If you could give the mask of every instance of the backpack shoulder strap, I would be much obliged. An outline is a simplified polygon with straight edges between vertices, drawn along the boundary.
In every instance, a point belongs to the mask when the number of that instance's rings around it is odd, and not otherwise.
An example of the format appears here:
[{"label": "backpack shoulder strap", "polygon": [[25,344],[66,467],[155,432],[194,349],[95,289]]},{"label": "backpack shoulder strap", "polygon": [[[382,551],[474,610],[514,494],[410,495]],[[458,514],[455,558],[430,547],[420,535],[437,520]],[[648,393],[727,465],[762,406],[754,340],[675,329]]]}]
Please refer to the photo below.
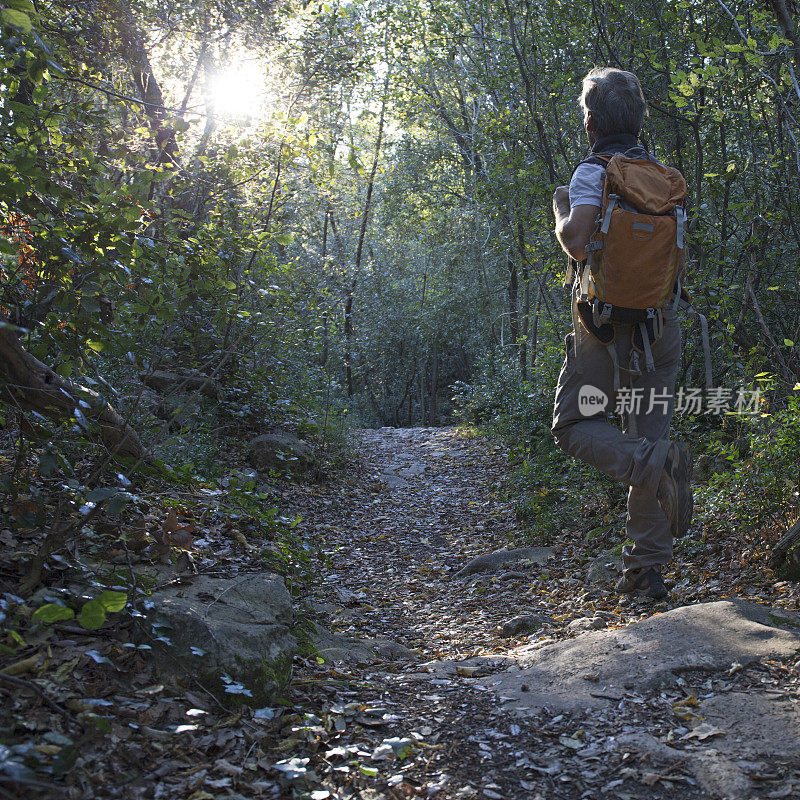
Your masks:
[{"label": "backpack shoulder strap", "polygon": [[590,164],[599,166],[606,168],[613,154],[593,154],[578,162],[573,169],[571,174],[574,175],[577,168],[584,164]]},{"label": "backpack shoulder strap", "polygon": [[586,164],[590,164],[599,166],[606,168],[613,155],[611,154],[593,154],[582,161],[577,165]]}]

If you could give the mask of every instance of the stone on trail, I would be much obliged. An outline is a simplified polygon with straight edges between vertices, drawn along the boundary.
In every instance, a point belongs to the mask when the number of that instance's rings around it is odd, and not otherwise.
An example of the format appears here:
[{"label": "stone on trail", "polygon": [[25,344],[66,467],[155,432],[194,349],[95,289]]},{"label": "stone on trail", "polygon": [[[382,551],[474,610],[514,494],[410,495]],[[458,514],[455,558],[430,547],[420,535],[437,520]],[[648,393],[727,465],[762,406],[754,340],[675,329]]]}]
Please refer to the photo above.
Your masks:
[{"label": "stone on trail", "polygon": [[610,584],[615,582],[622,573],[622,556],[611,551],[601,554],[591,561],[587,573],[587,583],[592,585],[599,584]]},{"label": "stone on trail", "polygon": [[591,631],[561,642],[526,645],[511,652],[521,669],[492,676],[485,684],[522,711],[546,706],[551,709],[576,710],[617,702],[630,691],[642,693],[672,683],[679,673],[690,670],[726,670],[735,662],[746,665],[766,657],[793,656],[800,647],[800,633],[775,627],[775,617],[766,608],[738,600],[726,600],[681,607],[616,630]]},{"label": "stone on trail", "polygon": [[320,657],[328,661],[340,663],[372,664],[378,661],[416,661],[418,657],[414,651],[393,640],[385,638],[361,639],[333,633],[322,627],[317,627],[316,631],[311,635],[311,641]]},{"label": "stone on trail", "polygon": [[408,466],[396,470],[397,474],[404,479],[409,480],[424,474],[427,469],[426,465],[419,463],[413,463]]},{"label": "stone on trail", "polygon": [[503,549],[476,557],[455,574],[456,578],[465,577],[480,572],[491,572],[496,571],[506,564],[512,563],[523,560],[527,560],[539,564],[544,563],[553,556],[553,549],[549,547],[524,547],[509,550]]},{"label": "stone on trail", "polygon": [[276,433],[264,434],[254,438],[249,444],[249,450],[248,457],[251,464],[259,470],[275,470],[282,473],[287,472],[300,473],[308,471],[314,467],[315,461],[314,451],[308,444],[290,433]]},{"label": "stone on trail", "polygon": [[553,619],[549,615],[541,613],[519,614],[501,625],[499,631],[501,636],[506,637],[512,637],[532,633],[549,624],[553,624]]},{"label": "stone on trail", "polygon": [[614,745],[618,751],[635,752],[643,761],[647,759],[654,766],[661,768],[666,777],[683,767],[693,774],[703,792],[703,796],[723,800],[742,800],[753,797],[751,782],[738,765],[743,763],[738,756],[735,763],[714,747],[705,748],[699,752],[676,749],[660,741],[650,733],[643,730],[637,730],[617,736]]},{"label": "stone on trail", "polygon": [[294,619],[290,596],[281,576],[271,573],[257,573],[231,578],[216,578],[200,575],[189,584],[172,585],[152,595],[150,616],[153,623],[163,625],[158,631],[172,643],[156,653],[158,667],[163,672],[193,676],[219,689],[222,674],[241,683],[256,697],[266,697],[287,677],[291,659],[297,648],[297,641],[291,630]]},{"label": "stone on trail", "polygon": [[385,484],[390,489],[404,488],[408,486],[408,482],[397,474],[391,468],[387,468],[379,477],[379,480]]},{"label": "stone on trail", "polygon": [[607,621],[601,617],[596,616],[594,617],[584,617],[573,620],[566,626],[568,630],[580,633],[585,631],[598,630],[607,627]]}]

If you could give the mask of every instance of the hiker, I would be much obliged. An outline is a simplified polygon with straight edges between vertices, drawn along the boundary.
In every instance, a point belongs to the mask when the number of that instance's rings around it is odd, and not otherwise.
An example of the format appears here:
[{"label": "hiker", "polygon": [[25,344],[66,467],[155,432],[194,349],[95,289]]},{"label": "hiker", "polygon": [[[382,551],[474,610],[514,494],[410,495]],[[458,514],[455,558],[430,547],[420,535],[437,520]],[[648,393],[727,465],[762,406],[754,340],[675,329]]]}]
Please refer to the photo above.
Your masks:
[{"label": "hiker", "polygon": [[[574,170],[569,187],[558,186],[553,197],[556,236],[565,252],[580,267],[572,283],[573,331],[566,337],[566,356],[557,384],[552,431],[558,447],[629,486],[626,531],[633,544],[623,547],[623,573],[615,588],[620,593],[640,593],[659,600],[667,595],[661,569],[671,560],[673,538],[686,534],[692,517],[691,453],[686,443],[668,440],[676,376],[681,349],[681,333],[677,315],[682,292],[680,281],[684,261],[683,240],[685,182],[679,172],[659,163],[637,142],[647,108],[638,78],[630,72],[612,68],[596,68],[586,75],[579,100],[592,153]],[[617,411],[622,419],[622,431],[608,420],[608,412]]]}]

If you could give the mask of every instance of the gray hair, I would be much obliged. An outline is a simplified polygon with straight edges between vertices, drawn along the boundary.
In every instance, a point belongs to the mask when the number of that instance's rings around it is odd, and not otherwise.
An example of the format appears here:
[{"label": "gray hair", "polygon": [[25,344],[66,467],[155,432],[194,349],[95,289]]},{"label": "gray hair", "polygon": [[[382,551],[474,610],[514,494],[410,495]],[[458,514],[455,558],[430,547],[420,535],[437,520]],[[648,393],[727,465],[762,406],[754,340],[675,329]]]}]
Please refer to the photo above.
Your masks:
[{"label": "gray hair", "polygon": [[617,134],[639,134],[647,111],[645,100],[639,80],[633,73],[615,68],[604,67],[593,69],[585,76],[579,101],[585,117],[587,112],[591,113],[596,134],[601,137]]}]

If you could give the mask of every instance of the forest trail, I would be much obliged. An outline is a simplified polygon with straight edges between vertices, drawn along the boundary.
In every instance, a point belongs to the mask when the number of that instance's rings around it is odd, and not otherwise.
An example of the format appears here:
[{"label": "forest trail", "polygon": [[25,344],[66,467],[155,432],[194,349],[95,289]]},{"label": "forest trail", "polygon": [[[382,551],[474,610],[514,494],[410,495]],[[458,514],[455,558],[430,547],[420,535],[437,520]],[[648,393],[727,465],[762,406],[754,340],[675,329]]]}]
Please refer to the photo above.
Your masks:
[{"label": "forest trail", "polygon": [[304,536],[318,549],[304,599],[314,615],[337,635],[317,640],[318,651],[333,661],[310,657],[296,670],[290,698],[300,715],[290,715],[281,732],[293,756],[310,759],[290,784],[314,798],[576,798],[735,798],[795,796],[800,788],[800,713],[798,709],[797,634],[773,626],[797,623],[792,615],[768,618],[755,604],[722,602],[711,593],[700,606],[681,596],[660,604],[636,600],[622,604],[608,585],[614,569],[600,565],[608,580],[587,584],[587,568],[596,554],[584,539],[580,521],[551,545],[522,552],[523,558],[469,574],[459,572],[477,557],[503,549],[529,546],[501,487],[509,462],[502,446],[459,429],[383,429],[358,432],[358,465],[344,480],[292,489],[283,499],[303,511]]}]

